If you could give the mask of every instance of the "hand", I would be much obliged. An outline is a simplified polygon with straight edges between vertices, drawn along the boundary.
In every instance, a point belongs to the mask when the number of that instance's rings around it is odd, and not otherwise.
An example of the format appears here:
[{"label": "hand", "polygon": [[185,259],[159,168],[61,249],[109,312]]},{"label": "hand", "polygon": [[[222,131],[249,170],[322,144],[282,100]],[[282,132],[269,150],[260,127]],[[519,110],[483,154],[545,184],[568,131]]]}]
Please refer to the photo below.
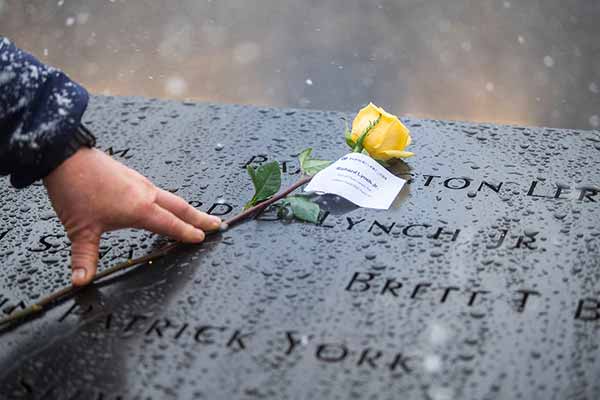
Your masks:
[{"label": "hand", "polygon": [[74,285],[81,286],[90,283],[96,273],[101,233],[129,227],[146,229],[156,233],[166,235],[183,242],[195,243],[203,241],[205,237],[204,231],[218,229],[221,223],[220,218],[198,211],[181,198],[171,193],[156,187],[145,177],[98,150],[82,148],[53,171],[43,180],[53,207],[66,230],[71,246],[72,281]]}]

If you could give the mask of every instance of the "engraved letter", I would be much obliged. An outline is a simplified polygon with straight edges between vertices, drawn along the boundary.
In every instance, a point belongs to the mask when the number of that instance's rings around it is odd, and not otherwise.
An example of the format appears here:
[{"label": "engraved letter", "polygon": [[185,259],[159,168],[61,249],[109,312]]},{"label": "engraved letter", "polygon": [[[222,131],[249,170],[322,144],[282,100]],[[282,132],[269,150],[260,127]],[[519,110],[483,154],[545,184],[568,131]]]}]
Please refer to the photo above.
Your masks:
[{"label": "engraved letter", "polygon": [[575,319],[586,321],[594,321],[600,319],[600,315],[599,311],[600,307],[600,303],[596,299],[590,298],[586,298],[581,300],[580,299],[575,316]]},{"label": "engraved letter", "polygon": [[348,353],[348,349],[342,344],[322,344],[317,347],[316,355],[317,359],[327,362],[337,362],[341,361],[346,357]]},{"label": "engraved letter", "polygon": [[[359,272],[355,272],[350,282],[345,289],[346,291],[353,292],[364,292],[370,289],[370,285],[369,282],[375,278],[375,277],[380,274],[368,272],[364,273]],[[363,285],[357,289],[353,289],[353,285],[356,283],[358,285]],[[368,277],[360,278],[361,274]]]}]

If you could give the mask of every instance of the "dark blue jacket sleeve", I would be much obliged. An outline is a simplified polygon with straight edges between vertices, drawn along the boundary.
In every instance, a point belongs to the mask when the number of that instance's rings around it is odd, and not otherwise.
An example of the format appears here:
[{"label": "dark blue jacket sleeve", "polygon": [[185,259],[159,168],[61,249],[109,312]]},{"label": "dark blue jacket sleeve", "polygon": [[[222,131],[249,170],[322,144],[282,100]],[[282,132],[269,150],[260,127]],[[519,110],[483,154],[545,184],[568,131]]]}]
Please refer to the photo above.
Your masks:
[{"label": "dark blue jacket sleeve", "polygon": [[0,175],[11,175],[11,183],[18,188],[22,188],[47,175],[75,151],[68,146],[78,128],[88,102],[88,93],[84,88],[72,81],[60,70],[44,65],[31,55],[17,48],[7,39],[0,37]]}]

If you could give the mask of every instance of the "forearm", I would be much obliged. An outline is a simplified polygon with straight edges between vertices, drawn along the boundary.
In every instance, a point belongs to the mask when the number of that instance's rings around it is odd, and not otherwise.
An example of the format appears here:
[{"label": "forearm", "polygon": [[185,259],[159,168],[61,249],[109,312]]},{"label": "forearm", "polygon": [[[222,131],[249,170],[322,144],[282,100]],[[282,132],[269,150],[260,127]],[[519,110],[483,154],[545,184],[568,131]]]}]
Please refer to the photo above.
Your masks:
[{"label": "forearm", "polygon": [[61,71],[43,64],[31,55],[19,49],[6,39],[0,37],[0,175],[11,175],[11,182],[16,188],[24,187],[36,180],[46,176],[76,150],[72,144],[77,133],[77,129],[88,102],[88,95],[85,89],[72,81]]}]

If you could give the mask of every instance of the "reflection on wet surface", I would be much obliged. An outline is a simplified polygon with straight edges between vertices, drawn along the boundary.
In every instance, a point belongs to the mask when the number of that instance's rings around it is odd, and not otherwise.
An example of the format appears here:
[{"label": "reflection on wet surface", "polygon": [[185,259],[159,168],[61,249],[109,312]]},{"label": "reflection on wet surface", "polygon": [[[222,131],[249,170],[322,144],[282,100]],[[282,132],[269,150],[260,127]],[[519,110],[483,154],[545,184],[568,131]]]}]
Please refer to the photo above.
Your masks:
[{"label": "reflection on wet surface", "polygon": [[68,2],[64,0],[42,1],[0,0],[0,31],[47,62],[59,66],[96,93],[343,110],[355,110],[370,99],[401,115],[587,129],[597,129],[600,125],[600,53],[598,49],[600,3],[586,0],[540,0],[524,2],[482,0],[475,2],[464,0],[448,2],[392,0],[374,1],[349,0],[315,1],[199,1],[193,0],[128,2],[124,0]]}]

